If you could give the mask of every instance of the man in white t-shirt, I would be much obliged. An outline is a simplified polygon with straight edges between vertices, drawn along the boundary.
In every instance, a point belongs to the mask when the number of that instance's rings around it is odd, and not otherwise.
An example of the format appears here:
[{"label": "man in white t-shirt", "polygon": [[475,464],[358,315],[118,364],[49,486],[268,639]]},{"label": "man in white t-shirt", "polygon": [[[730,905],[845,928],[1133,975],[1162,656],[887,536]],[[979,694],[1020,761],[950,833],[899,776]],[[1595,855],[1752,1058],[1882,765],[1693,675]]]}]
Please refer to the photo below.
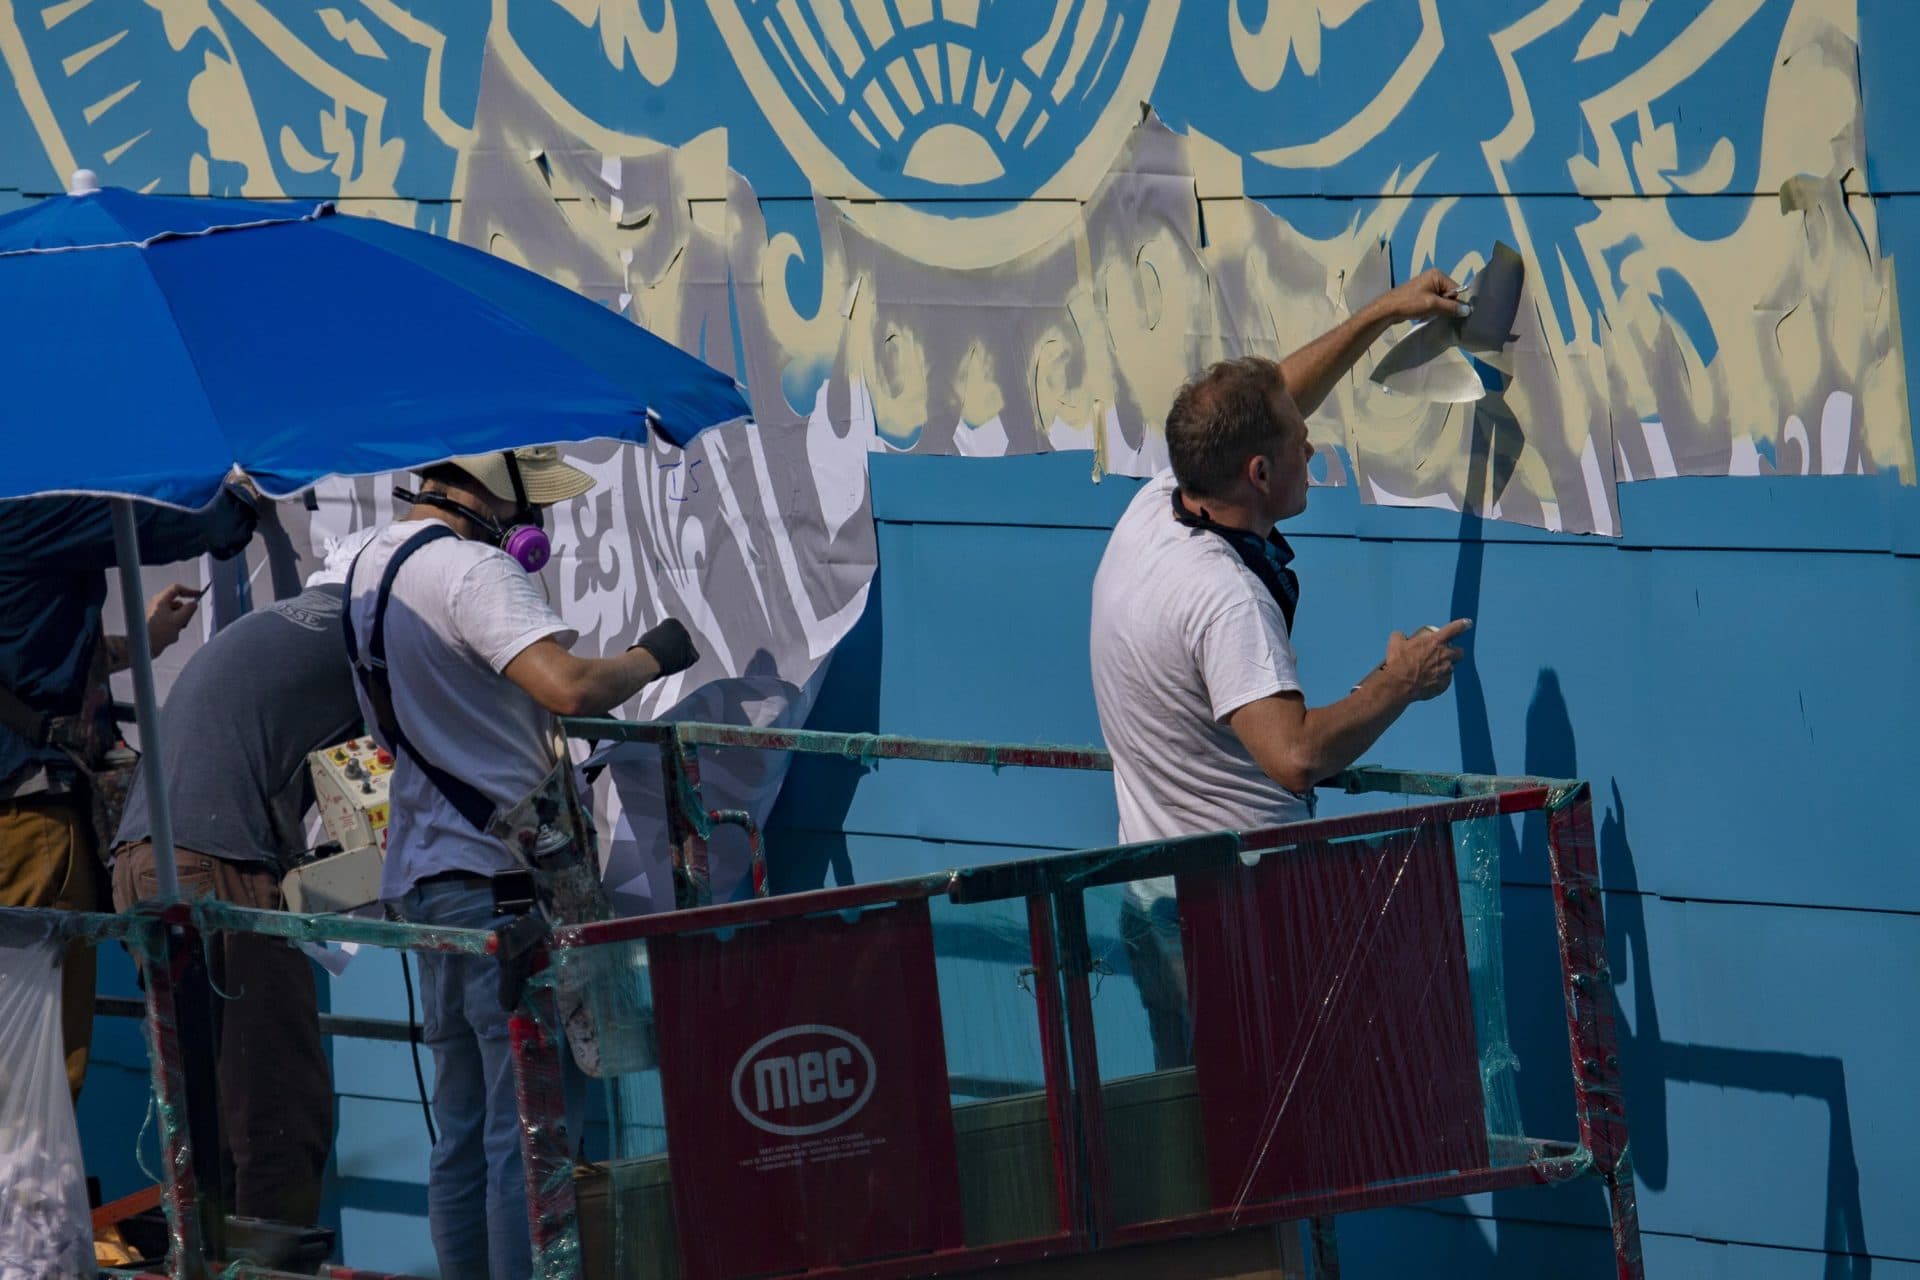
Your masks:
[{"label": "man in white t-shirt", "polygon": [[[1305,420],[1375,339],[1396,321],[1466,313],[1453,280],[1432,270],[1380,298],[1282,364],[1252,357],[1218,363],[1182,388],[1167,415],[1166,433],[1171,466],[1142,488],[1116,525],[1095,578],[1091,628],[1092,676],[1101,726],[1113,758],[1120,842],[1132,843],[1219,830],[1264,828],[1312,816],[1314,784],[1354,763],[1412,703],[1444,693],[1460,651],[1449,643],[1470,625],[1467,619],[1388,638],[1386,659],[1342,700],[1308,708],[1289,636],[1299,592],[1290,550],[1274,525],[1306,509],[1310,445]],[[1120,925],[1149,1021],[1158,1069],[1190,1062],[1186,983],[1171,878],[1129,884]]]},{"label": "man in white t-shirt", "polygon": [[[371,540],[352,566],[347,611],[350,650],[364,673],[356,688],[369,726],[382,722],[364,668],[383,657],[393,734],[381,735],[395,756],[382,896],[411,922],[482,929],[497,923],[490,877],[519,866],[504,844],[484,831],[490,811],[510,809],[544,781],[557,764],[553,716],[601,714],[632,698],[648,681],[690,667],[698,659],[684,626],[669,618],[622,655],[586,659],[568,651],[577,633],[552,610],[528,572],[546,559],[541,510],[589,491],[592,477],[562,462],[551,447],[455,459],[422,472],[422,487],[403,517]],[[530,1236],[507,1027],[494,959],[424,953],[420,957],[426,1039],[435,1058],[434,1112],[439,1127],[427,1184],[430,1225],[442,1276],[518,1280],[531,1272]],[[376,636],[382,586],[389,592]]]}]

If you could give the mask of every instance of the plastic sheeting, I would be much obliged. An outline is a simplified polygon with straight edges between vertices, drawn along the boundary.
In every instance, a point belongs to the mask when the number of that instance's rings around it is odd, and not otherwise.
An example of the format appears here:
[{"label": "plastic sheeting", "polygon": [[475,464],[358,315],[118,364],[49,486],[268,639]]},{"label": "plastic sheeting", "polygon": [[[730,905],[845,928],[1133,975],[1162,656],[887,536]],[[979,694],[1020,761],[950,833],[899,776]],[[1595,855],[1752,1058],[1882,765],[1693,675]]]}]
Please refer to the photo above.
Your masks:
[{"label": "plastic sheeting", "polygon": [[96,1273],[83,1161],[66,1074],[61,1015],[61,963],[66,947],[55,916],[42,921],[0,920],[0,1280],[90,1280]]}]

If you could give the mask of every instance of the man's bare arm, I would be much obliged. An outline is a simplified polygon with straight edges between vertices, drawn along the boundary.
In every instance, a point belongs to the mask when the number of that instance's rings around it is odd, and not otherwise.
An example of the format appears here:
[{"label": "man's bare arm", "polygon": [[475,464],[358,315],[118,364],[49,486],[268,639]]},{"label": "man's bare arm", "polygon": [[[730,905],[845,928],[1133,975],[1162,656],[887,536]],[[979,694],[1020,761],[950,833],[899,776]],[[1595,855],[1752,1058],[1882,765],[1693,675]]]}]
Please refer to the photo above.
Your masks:
[{"label": "man's bare arm", "polygon": [[549,636],[535,643],[510,660],[502,672],[551,714],[567,716],[598,716],[626,702],[654,679],[690,668],[699,657],[683,625],[671,619],[651,630],[627,652],[602,659],[575,655]]},{"label": "man's bare arm", "polygon": [[1408,638],[1395,631],[1389,640],[1387,660],[1367,676],[1346,698],[1320,708],[1308,708],[1297,691],[1261,698],[1232,712],[1226,721],[1267,776],[1296,794],[1305,795],[1319,782],[1356,762],[1412,703],[1436,697],[1450,685],[1453,666],[1462,653],[1449,643],[1472,624],[1464,619]]},{"label": "man's bare arm", "polygon": [[[176,641],[197,612],[199,598],[205,594],[205,588],[193,589],[180,584],[173,584],[163,589],[151,598],[148,605],[148,631],[150,655],[157,657]],[[107,672],[115,674],[130,667],[130,653],[127,637],[119,635],[105,635],[102,640]]]},{"label": "man's bare arm", "polygon": [[1389,328],[1399,321],[1465,314],[1469,309],[1457,299],[1460,287],[1443,272],[1432,269],[1368,303],[1336,327],[1286,358],[1281,365],[1287,387],[1303,416],[1310,416],[1366,351]]},{"label": "man's bare arm", "polygon": [[646,650],[634,649],[605,659],[576,656],[550,637],[535,642],[508,663],[503,673],[545,709],[559,716],[597,716],[627,701],[660,674],[659,664]]}]

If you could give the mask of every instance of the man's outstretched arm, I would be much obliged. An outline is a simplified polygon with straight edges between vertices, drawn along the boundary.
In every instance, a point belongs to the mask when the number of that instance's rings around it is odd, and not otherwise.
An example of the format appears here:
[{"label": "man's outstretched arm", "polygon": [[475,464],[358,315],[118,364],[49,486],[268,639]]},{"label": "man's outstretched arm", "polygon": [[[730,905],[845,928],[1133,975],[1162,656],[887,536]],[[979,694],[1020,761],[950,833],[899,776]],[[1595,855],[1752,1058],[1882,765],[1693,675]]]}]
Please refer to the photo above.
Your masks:
[{"label": "man's outstretched arm", "polygon": [[1333,329],[1286,358],[1281,364],[1286,385],[1303,416],[1310,416],[1372,344],[1395,323],[1438,316],[1455,316],[1469,313],[1468,305],[1458,300],[1459,286],[1439,269],[1432,269],[1371,301]]},{"label": "man's outstretched arm", "polygon": [[534,642],[505,665],[503,673],[550,713],[568,716],[598,716],[630,699],[648,683],[691,667],[699,656],[685,627],[672,618],[654,628],[625,653],[602,658],[575,655],[550,637]]},{"label": "man's outstretched arm", "polygon": [[1387,659],[1343,699],[1323,707],[1308,708],[1299,692],[1270,695],[1242,706],[1227,716],[1227,722],[1265,774],[1297,795],[1306,795],[1316,784],[1355,763],[1412,703],[1436,697],[1450,685],[1453,666],[1462,654],[1451,642],[1472,624],[1463,619],[1406,638],[1396,631],[1389,639]]},{"label": "man's outstretched arm", "polygon": [[[109,501],[99,497],[54,495],[11,500],[0,504],[0,569],[21,573],[103,570],[115,567],[116,558]],[[252,495],[231,483],[206,507],[193,513],[144,502],[135,503],[138,544],[144,564],[164,564],[194,558],[206,552],[224,560],[246,548],[258,518]]]}]

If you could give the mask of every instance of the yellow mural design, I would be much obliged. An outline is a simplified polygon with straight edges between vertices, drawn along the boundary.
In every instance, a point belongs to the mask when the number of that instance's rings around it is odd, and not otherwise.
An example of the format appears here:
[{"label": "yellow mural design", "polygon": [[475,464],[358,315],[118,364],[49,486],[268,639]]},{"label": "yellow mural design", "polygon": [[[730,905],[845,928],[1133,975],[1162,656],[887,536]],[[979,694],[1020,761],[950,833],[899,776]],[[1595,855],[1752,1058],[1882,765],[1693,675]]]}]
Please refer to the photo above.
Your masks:
[{"label": "yellow mural design", "polygon": [[[471,126],[443,107],[447,37],[398,0],[369,0],[320,12],[325,39],[303,38],[263,0],[152,0],[172,50],[200,49],[185,105],[204,136],[189,185],[205,191],[213,164],[239,165],[245,195],[281,195],[275,168],[329,177],[356,211],[411,218],[397,183],[407,144],[383,94],[344,68],[426,50],[421,124],[456,155],[451,233],[581,288],[691,347],[728,329],[727,289],[737,290],[756,406],[765,422],[802,421],[816,406],[786,403],[787,388],[827,375],[839,433],[870,410],[872,448],[984,455],[1089,448],[1096,473],[1150,471],[1165,456],[1157,425],[1183,377],[1210,360],[1242,352],[1283,355],[1390,283],[1392,259],[1470,276],[1479,254],[1438,261],[1449,224],[1497,201],[1529,270],[1529,293],[1509,349],[1489,359],[1507,381],[1478,403],[1436,404],[1381,389],[1359,368],[1312,423],[1331,483],[1357,482],[1366,501],[1464,508],[1549,528],[1618,534],[1617,483],[1671,475],[1895,471],[1911,483],[1915,469],[1891,261],[1879,254],[1875,204],[1866,195],[1856,7],[1847,0],[1795,0],[1772,68],[1757,156],[1761,187],[1733,235],[1702,241],[1685,231],[1670,201],[1703,194],[1731,200],[1740,147],[1723,137],[1683,172],[1670,99],[1758,14],[1766,0],[1710,0],[1652,57],[1577,105],[1591,152],[1565,157],[1569,190],[1597,199],[1571,241],[1537,242],[1508,172],[1543,129],[1522,66],[1530,48],[1578,23],[1578,63],[1606,56],[1646,27],[1649,0],[1542,0],[1491,33],[1471,34],[1433,0],[1404,5],[1419,20],[1361,105],[1313,138],[1248,149],[1248,159],[1286,171],[1339,165],[1395,124],[1454,41],[1488,41],[1511,105],[1505,125],[1482,145],[1490,187],[1422,205],[1431,159],[1411,156],[1336,235],[1310,238],[1246,193],[1240,155],[1195,131],[1173,134],[1144,109],[1191,3],[1139,0],[1107,106],[1022,203],[976,217],[876,197],[829,135],[901,141],[904,177],[963,191],[1004,177],[1003,157],[1045,138],[1057,106],[1095,73],[1117,12],[1094,0],[1007,8],[1004,0],[704,0],[750,92],[814,190],[819,248],[765,230],[754,190],[728,167],[730,136],[719,127],[676,149],[605,125],[515,41],[514,15],[554,7],[596,40],[609,68],[652,86],[692,72],[683,59],[689,0],[494,0]],[[1215,19],[1233,68],[1257,92],[1321,73],[1326,42],[1379,0],[1270,0],[1257,24],[1229,0]],[[64,172],[74,155],[29,59],[19,28],[66,14],[0,0],[0,54],[48,158]],[[239,30],[331,106],[311,119],[274,119],[252,95],[232,34]],[[1021,55],[993,73],[944,32],[1018,21]],[[1705,354],[1670,314],[1663,281],[1677,273],[1697,296],[1716,346]],[[821,303],[802,309],[788,292],[789,267],[818,252]],[[944,124],[915,133],[918,115],[939,110]]]},{"label": "yellow mural design", "polygon": [[617,69],[630,59],[634,67],[650,85],[663,85],[672,78],[678,62],[678,38],[674,0],[665,0],[659,27],[651,26],[631,0],[553,0],[583,25],[599,27],[604,52],[610,64]]},{"label": "yellow mural design", "polygon": [[[1311,142],[1256,151],[1253,158],[1278,167],[1307,168],[1333,165],[1345,160],[1378,136],[1404,112],[1413,96],[1438,62],[1445,45],[1437,0],[1420,0],[1420,33],[1409,52],[1368,105],[1323,138]],[[1296,0],[1290,5],[1272,4],[1264,31],[1277,37],[1262,41],[1244,33],[1236,4],[1232,18],[1236,58],[1249,84],[1258,89],[1279,84],[1289,46],[1302,75],[1313,76],[1318,72],[1320,26],[1338,27],[1372,0],[1340,0],[1332,5],[1321,0]],[[1279,21],[1291,10],[1291,25]],[[1262,67],[1274,73],[1270,83]]]}]

